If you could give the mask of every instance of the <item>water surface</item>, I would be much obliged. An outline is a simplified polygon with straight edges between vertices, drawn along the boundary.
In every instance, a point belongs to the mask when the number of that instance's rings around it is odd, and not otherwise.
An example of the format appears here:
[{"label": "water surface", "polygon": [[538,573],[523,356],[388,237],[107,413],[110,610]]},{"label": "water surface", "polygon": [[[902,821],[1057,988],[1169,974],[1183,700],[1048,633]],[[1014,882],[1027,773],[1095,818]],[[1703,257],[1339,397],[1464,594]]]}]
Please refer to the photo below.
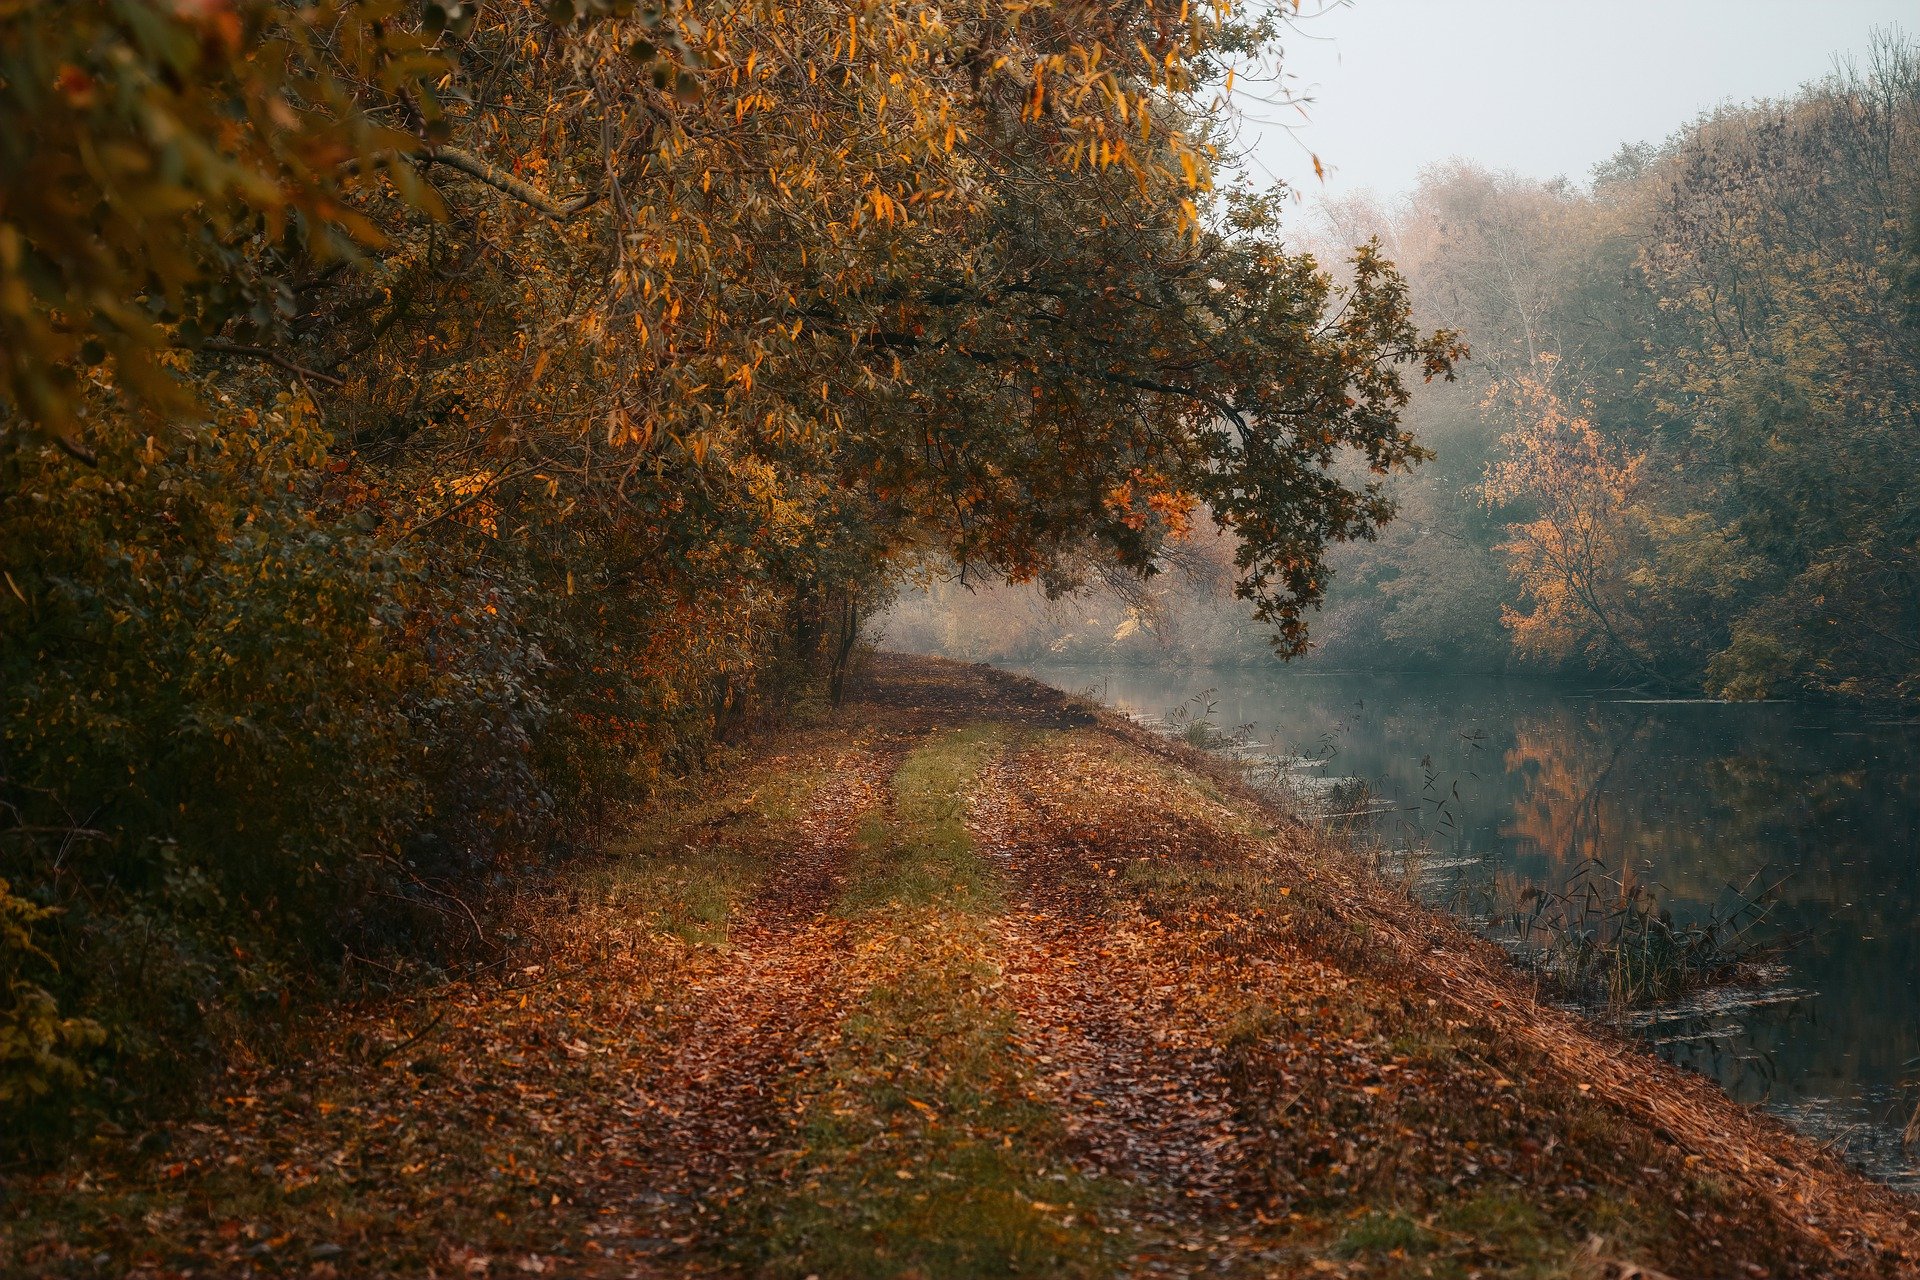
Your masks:
[{"label": "water surface", "polygon": [[1730,910],[1743,890],[1779,883],[1763,932],[1798,939],[1766,986],[1638,1019],[1638,1029],[1662,1055],[1716,1078],[1734,1097],[1770,1108],[1879,1176],[1920,1190],[1920,1163],[1899,1138],[1920,1097],[1920,726],[1850,709],[1793,703],[1753,704],[1650,700],[1498,678],[1334,673],[1302,670],[1173,670],[1036,666],[1029,674],[1151,720],[1195,716],[1228,731],[1240,727],[1275,756],[1292,761],[1295,782],[1340,804],[1376,811],[1365,823],[1389,849],[1411,850],[1427,897],[1469,911],[1475,885],[1498,877],[1558,885],[1595,860],[1613,876],[1647,884],[1679,918]]}]

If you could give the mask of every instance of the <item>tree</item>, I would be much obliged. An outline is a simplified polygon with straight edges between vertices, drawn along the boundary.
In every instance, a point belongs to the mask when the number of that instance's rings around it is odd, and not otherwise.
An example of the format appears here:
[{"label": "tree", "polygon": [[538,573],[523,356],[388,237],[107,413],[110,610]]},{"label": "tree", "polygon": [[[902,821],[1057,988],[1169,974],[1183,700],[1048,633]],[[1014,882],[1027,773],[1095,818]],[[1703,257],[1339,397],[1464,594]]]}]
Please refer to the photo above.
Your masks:
[{"label": "tree", "polygon": [[[1508,393],[1515,426],[1501,438],[1506,455],[1488,468],[1483,490],[1487,503],[1521,507],[1523,518],[1509,525],[1510,540],[1501,546],[1529,608],[1505,610],[1504,619],[1521,647],[1561,659],[1578,653],[1618,668],[1651,675],[1647,643],[1638,633],[1638,611],[1630,575],[1635,555],[1636,498],[1644,456],[1627,452],[1607,441],[1589,418],[1572,406],[1543,378],[1522,377]],[[1558,364],[1549,356],[1540,363],[1549,379]]]},{"label": "tree", "polygon": [[716,733],[815,679],[841,680],[860,613],[907,564],[932,553],[1017,581],[1092,561],[1144,576],[1200,510],[1239,536],[1240,589],[1297,649],[1331,541],[1368,536],[1391,511],[1379,478],[1421,456],[1399,419],[1410,377],[1450,377],[1458,343],[1414,328],[1404,283],[1371,246],[1342,285],[1280,242],[1274,201],[1215,191],[1211,83],[1228,59],[1264,56],[1277,23],[1164,0],[1125,9],[976,0],[936,11],[897,2],[638,6],[625,1],[30,0],[0,7],[0,361],[0,693],[3,875],[41,907],[33,938],[59,966],[34,978],[68,1016],[94,1017],[114,1033],[97,1079],[160,1091],[215,1051],[210,1022],[243,1023],[343,955],[472,936],[466,893],[555,845],[592,842],[596,822],[704,752]]},{"label": "tree", "polygon": [[1920,161],[1920,51],[1889,35],[1876,44],[1867,71],[1849,70],[1785,103],[1725,114],[1700,126],[1673,155],[1668,196],[1652,229],[1644,266],[1665,307],[1684,322],[1683,336],[1654,359],[1648,382],[1662,413],[1683,432],[1673,449],[1690,478],[1669,499],[1690,509],[1688,564],[1717,566],[1722,589],[1735,601],[1725,643],[1706,668],[1712,688],[1758,697],[1784,686],[1875,696],[1912,696],[1920,673],[1920,490],[1920,335],[1905,324],[1899,292],[1901,231]]}]

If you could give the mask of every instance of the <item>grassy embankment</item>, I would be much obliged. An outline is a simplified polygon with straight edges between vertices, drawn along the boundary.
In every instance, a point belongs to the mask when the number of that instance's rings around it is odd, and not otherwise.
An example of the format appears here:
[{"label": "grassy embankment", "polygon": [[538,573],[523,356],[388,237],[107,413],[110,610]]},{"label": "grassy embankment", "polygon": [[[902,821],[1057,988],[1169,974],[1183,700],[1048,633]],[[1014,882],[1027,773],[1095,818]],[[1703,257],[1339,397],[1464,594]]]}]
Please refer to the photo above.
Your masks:
[{"label": "grassy embankment", "polygon": [[286,1063],[239,1063],[204,1116],[139,1135],[110,1135],[69,1169],[9,1186],[0,1266],[15,1274],[451,1274],[883,1276],[1118,1275],[1605,1276],[1636,1264],[1681,1276],[1920,1274],[1920,1210],[1614,1037],[1535,1001],[1496,953],[1367,876],[1351,855],[1244,792],[1222,765],[1021,681],[954,665],[883,658],[869,686],[833,721],[757,745],[635,822],[632,837],[553,896],[508,903],[490,927],[509,935],[500,966],[319,1027]]}]

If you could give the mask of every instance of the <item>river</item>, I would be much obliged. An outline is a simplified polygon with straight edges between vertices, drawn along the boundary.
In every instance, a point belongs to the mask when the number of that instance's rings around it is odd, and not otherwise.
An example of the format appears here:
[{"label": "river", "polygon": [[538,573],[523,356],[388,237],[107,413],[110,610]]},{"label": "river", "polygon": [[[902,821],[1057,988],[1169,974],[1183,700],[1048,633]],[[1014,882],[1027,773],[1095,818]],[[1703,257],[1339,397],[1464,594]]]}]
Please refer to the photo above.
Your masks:
[{"label": "river", "polygon": [[1378,846],[1411,862],[1417,893],[1472,916],[1478,885],[1531,882],[1556,888],[1577,874],[1639,881],[1681,920],[1728,912],[1763,887],[1776,885],[1759,934],[1793,942],[1764,984],[1631,1019],[1656,1052],[1716,1079],[1735,1097],[1770,1109],[1879,1177],[1920,1191],[1920,1153],[1903,1149],[1901,1135],[1920,1097],[1920,725],[1858,710],[1793,703],[1745,704],[1652,700],[1500,678],[1336,673],[1311,670],[1024,667],[1028,674],[1169,728],[1204,720],[1280,762],[1296,795],[1331,797]]}]

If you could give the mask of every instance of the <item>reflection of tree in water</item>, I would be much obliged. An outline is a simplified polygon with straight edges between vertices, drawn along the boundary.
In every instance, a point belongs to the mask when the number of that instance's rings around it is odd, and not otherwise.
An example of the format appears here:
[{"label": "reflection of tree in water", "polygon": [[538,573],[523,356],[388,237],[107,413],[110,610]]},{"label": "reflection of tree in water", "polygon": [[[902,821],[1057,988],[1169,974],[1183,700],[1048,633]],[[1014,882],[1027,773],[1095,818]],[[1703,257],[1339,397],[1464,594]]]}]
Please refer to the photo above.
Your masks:
[{"label": "reflection of tree in water", "polygon": [[[1862,771],[1810,758],[1815,744],[1783,734],[1760,734],[1751,719],[1723,724],[1645,713],[1626,715],[1617,707],[1598,705],[1533,710],[1519,716],[1504,763],[1519,785],[1501,830],[1519,852],[1542,856],[1548,877],[1567,877],[1592,862],[1620,876],[1627,885],[1651,879],[1675,909],[1726,907],[1730,888],[1755,879],[1782,880],[1784,898],[1804,898],[1823,909],[1833,904],[1829,883],[1807,873],[1835,864],[1865,865],[1886,845],[1886,824],[1863,812]],[[1912,786],[1911,764],[1902,781]]]},{"label": "reflection of tree in water", "polygon": [[1607,788],[1636,734],[1610,731],[1598,709],[1557,706],[1516,719],[1513,742],[1503,757],[1508,774],[1523,782],[1514,799],[1512,816],[1501,826],[1501,833],[1521,850],[1545,857],[1549,875],[1564,879],[1591,862],[1614,868],[1626,846],[1619,805],[1606,804]]},{"label": "reflection of tree in water", "polygon": [[1793,957],[1795,967],[1819,993],[1817,1012],[1827,1035],[1843,1036],[1855,1046],[1850,1078],[1893,1085],[1913,1075],[1912,1060],[1920,1055],[1920,1015],[1915,986],[1920,980],[1920,940],[1913,923],[1920,915],[1920,858],[1916,858],[1916,818],[1920,813],[1920,761],[1884,746],[1873,760],[1808,760],[1805,755],[1717,759],[1706,772],[1707,781],[1743,831],[1790,856],[1792,873],[1782,886],[1778,926],[1807,936]]}]

